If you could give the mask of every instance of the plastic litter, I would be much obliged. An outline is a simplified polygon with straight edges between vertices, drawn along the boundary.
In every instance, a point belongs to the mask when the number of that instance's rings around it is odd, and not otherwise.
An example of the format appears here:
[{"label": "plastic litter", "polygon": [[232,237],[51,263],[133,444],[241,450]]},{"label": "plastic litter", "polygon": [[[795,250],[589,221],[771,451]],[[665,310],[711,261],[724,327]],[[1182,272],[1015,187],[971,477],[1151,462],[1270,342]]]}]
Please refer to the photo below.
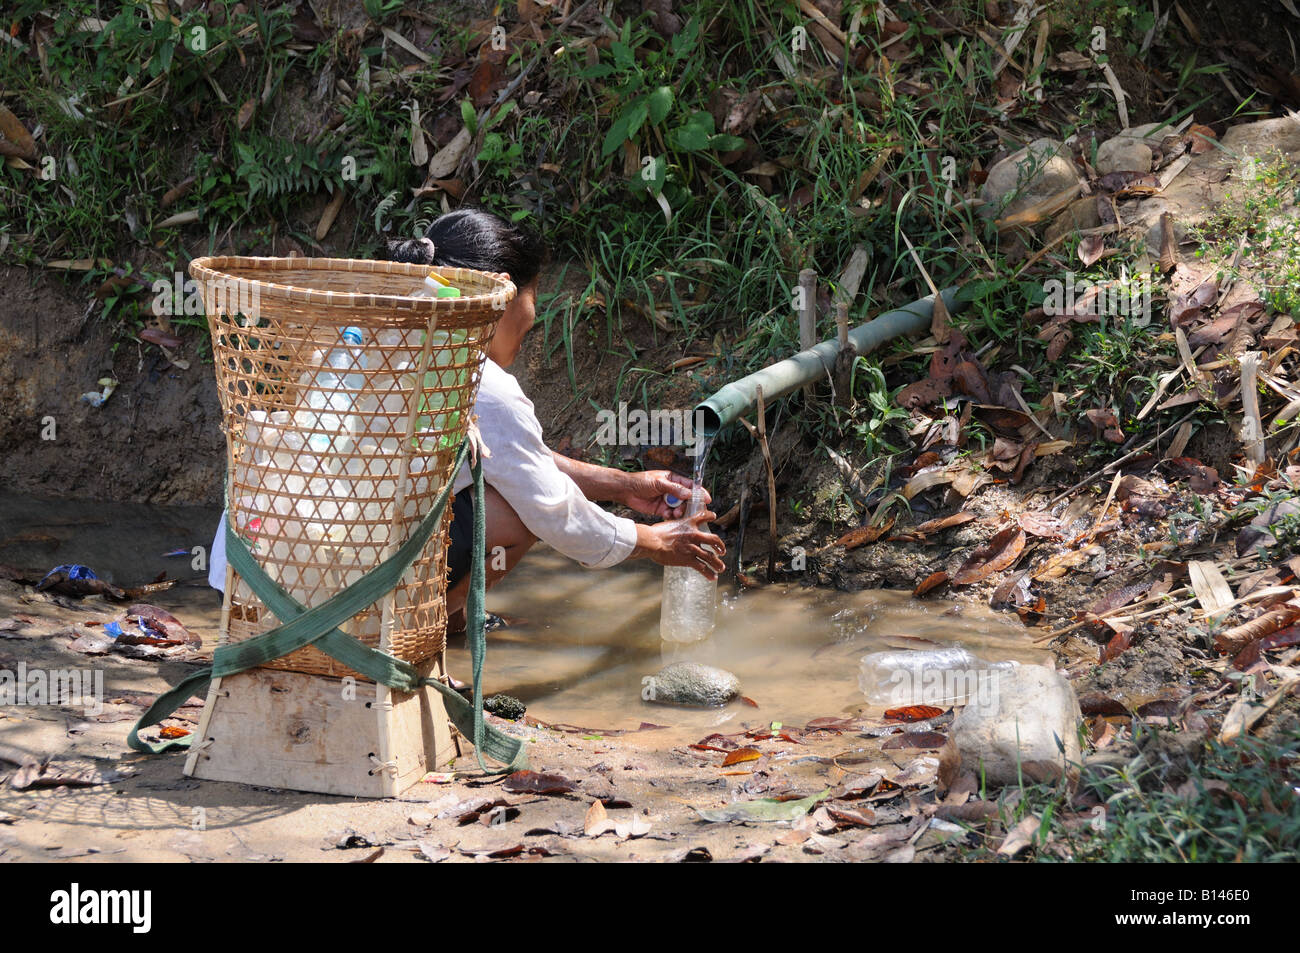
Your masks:
[{"label": "plastic litter", "polygon": [[65,573],[68,581],[91,580],[99,578],[93,570],[86,566],[78,564],[66,564],[54,567],[39,581],[36,587],[38,590],[45,586],[52,576],[59,573]]},{"label": "plastic litter", "polygon": [[431,297],[442,298],[461,297],[461,290],[455,287],[435,272],[430,272],[424,279],[424,287],[413,293],[411,297]]},{"label": "plastic litter", "polygon": [[930,651],[894,651],[871,653],[863,657],[860,664],[859,687],[870,704],[891,707],[921,704],[962,704],[977,693],[990,690],[1000,674],[1018,666],[1015,661],[989,662],[980,659],[960,646]]},{"label": "plastic litter", "polygon": [[[708,579],[692,567],[669,566],[664,568],[660,626],[661,640],[668,642],[696,642],[707,638],[713,631],[715,624],[717,597],[717,581]],[[699,484],[694,484],[685,519],[689,520],[704,510],[703,497]]]},{"label": "plastic litter", "polygon": [[119,382],[115,379],[110,377],[99,378],[97,382],[100,387],[101,391],[90,391],[82,394],[79,399],[97,408],[102,406],[117,388]]}]

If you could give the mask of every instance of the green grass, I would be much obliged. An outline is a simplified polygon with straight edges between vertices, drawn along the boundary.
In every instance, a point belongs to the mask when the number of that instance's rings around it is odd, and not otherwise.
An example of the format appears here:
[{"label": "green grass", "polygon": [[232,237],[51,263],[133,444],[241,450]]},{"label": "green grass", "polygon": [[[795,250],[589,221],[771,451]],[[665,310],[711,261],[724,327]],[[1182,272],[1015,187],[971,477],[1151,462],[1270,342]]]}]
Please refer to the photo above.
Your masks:
[{"label": "green grass", "polygon": [[1216,863],[1295,862],[1300,853],[1300,810],[1295,809],[1300,781],[1300,728],[1273,742],[1246,737],[1231,744],[1208,741],[1197,759],[1136,757],[1120,767],[1084,767],[1077,790],[1089,792],[1105,807],[1104,821],[1093,821],[1095,808],[1086,805],[1077,813],[1069,790],[1062,784],[1031,784],[1003,791],[998,825],[987,829],[966,823],[967,835],[954,835],[953,845],[966,860],[986,860],[1008,831],[1032,814],[1042,821],[1029,853],[1019,857],[1040,862],[1078,861],[1120,863]]},{"label": "green grass", "polygon": [[[1089,407],[1130,392],[1132,359],[1150,342],[1118,330],[1080,332],[1063,381],[1044,373],[1043,347],[1021,324],[1052,259],[1022,276],[1005,260],[998,235],[969,205],[949,206],[945,192],[996,147],[997,54],[985,43],[943,33],[913,10],[905,43],[929,43],[926,53],[899,64],[867,14],[860,38],[876,65],[838,70],[814,37],[796,53],[790,39],[805,19],[795,5],[706,0],[690,6],[682,33],[665,40],[642,14],[611,23],[607,40],[555,54],[556,43],[517,42],[509,51],[510,71],[544,53],[526,88],[545,91],[547,100],[476,109],[458,96],[437,104],[472,37],[464,19],[442,11],[441,47],[427,67],[401,72],[377,44],[357,50],[327,23],[328,39],[309,48],[293,48],[289,4],[235,14],[231,0],[186,13],[178,26],[133,6],[113,15],[102,29],[76,32],[79,16],[105,16],[97,2],[72,0],[47,46],[49,79],[19,57],[0,58],[0,83],[44,129],[38,146],[56,159],[58,178],[49,182],[8,166],[0,171],[0,205],[19,260],[104,257],[149,276],[183,270],[197,229],[211,251],[229,238],[241,252],[286,233],[316,251],[307,207],[338,188],[348,189],[359,212],[348,253],[372,255],[382,237],[414,233],[441,211],[437,201],[410,199],[425,173],[410,163],[409,102],[419,99],[426,130],[441,113],[466,122],[478,137],[462,197],[542,228],[559,263],[573,262],[589,276],[579,295],[547,297],[538,309],[548,349],[562,360],[576,399],[583,399],[574,348],[595,347],[620,362],[619,392],[654,402],[671,381],[650,367],[630,338],[642,329],[672,351],[712,355],[693,375],[701,392],[797,351],[799,338],[791,294],[799,269],[812,266],[831,285],[857,245],[868,249],[870,265],[850,316],[856,322],[929,293],[904,234],[936,285],[966,282],[973,303],[956,321],[976,349],[991,345],[1029,372],[1028,400],[1069,385]],[[858,407],[844,414],[802,413],[809,435],[849,433],[864,456],[892,452],[902,445],[886,395],[926,372],[927,360],[893,348],[901,363],[863,365]],[[1051,37],[1048,50],[1088,48],[1091,24],[1103,22],[1115,42],[1139,41],[1149,15],[1132,4],[1083,0]],[[294,85],[311,90],[326,69],[336,71],[353,91],[339,103],[303,103],[308,110],[338,110],[331,131],[296,139],[272,92]],[[710,97],[760,94],[761,119],[735,136],[710,113]],[[371,0],[365,8],[376,23],[410,32],[400,4]],[[1078,122],[1104,117],[1110,94],[1088,89]],[[159,208],[163,192],[192,175],[193,190],[169,209]],[[949,19],[982,17],[982,4],[969,0],[943,6]],[[196,226],[162,228],[165,216],[189,208],[200,212]],[[13,17],[23,23],[43,8],[22,0]],[[1046,100],[1067,76],[1040,75]],[[1020,115],[1032,121],[1041,104],[1023,97]],[[783,74],[782,57],[798,59],[800,79]],[[251,101],[257,106],[242,129],[239,109]],[[834,316],[824,316],[817,335],[831,336]],[[194,48],[193,29],[205,30],[204,49]],[[226,13],[221,27],[209,19],[217,5]],[[230,103],[218,103],[211,83],[221,86]]]}]

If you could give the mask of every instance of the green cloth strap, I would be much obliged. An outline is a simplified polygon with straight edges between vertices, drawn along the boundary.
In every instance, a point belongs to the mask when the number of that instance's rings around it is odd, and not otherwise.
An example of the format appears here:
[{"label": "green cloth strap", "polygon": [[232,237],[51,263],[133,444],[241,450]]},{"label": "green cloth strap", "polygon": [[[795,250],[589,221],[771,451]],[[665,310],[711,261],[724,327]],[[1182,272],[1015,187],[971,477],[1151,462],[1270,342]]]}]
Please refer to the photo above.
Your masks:
[{"label": "green cloth strap", "polygon": [[398,691],[413,692],[425,684],[436,688],[443,696],[448,715],[459,731],[474,741],[476,757],[483,770],[492,773],[483,760],[484,753],[506,765],[505,770],[517,770],[527,762],[522,742],[485,723],[483,716],[481,679],[485,650],[483,597],[485,585],[482,463],[476,460],[472,467],[476,505],[470,583],[466,609],[467,633],[474,675],[474,706],[438,679],[421,679],[413,665],[365,645],[336,627],[393,590],[437,529],[455,478],[469,451],[468,441],[462,446],[447,482],[415,532],[392,556],[320,605],[307,609],[269,578],[228,521],[226,525],[227,558],[233,569],[282,624],[251,639],[216,648],[213,665],[189,676],[170,691],[160,696],[128,734],[128,745],[135,750],[157,753],[189,746],[193,736],[152,744],[138,739],[139,729],[161,722],[194,693],[203,691],[212,678],[232,675],[263,664],[310,644],[365,676]]}]

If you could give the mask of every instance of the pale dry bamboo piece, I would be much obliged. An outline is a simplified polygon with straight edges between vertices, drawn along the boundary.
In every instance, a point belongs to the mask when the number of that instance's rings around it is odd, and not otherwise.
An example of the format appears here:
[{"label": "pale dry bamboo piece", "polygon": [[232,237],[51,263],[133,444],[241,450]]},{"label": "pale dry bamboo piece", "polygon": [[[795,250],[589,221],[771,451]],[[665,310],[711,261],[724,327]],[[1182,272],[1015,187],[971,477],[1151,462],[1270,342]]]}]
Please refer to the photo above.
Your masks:
[{"label": "pale dry bamboo piece", "polygon": [[[487,345],[516,287],[504,275],[402,263],[345,259],[213,257],[194,260],[190,271],[201,287],[212,336],[214,361],[228,454],[227,503],[231,521],[267,574],[303,605],[315,606],[362,577],[411,536],[448,480],[472,413]],[[417,665],[439,658],[445,646],[446,545],[452,510],[447,504],[440,526],[395,589],[340,627],[361,642]],[[223,635],[231,643],[246,640],[279,624],[237,573],[232,576]],[[265,667],[335,677],[360,675],[309,645]],[[462,291],[459,298],[414,297],[431,269]],[[349,346],[342,334],[349,326],[361,330],[362,344]]]}]

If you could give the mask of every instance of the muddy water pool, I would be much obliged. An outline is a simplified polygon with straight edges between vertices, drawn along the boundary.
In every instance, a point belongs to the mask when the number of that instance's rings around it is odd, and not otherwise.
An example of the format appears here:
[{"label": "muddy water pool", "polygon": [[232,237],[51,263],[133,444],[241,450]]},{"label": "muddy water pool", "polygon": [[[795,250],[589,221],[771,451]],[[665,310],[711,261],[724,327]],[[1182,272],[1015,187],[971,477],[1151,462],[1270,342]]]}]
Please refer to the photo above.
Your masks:
[{"label": "muddy water pool", "polygon": [[[658,628],[663,569],[643,561],[601,571],[587,571],[544,546],[530,553],[513,574],[488,594],[488,609],[506,617],[510,624],[489,634],[485,691],[518,696],[536,719],[602,731],[635,729],[644,721],[669,728],[637,735],[648,742],[768,721],[797,725],[814,718],[858,711],[865,702],[858,688],[858,661],[865,653],[893,649],[925,649],[960,644],[986,660],[1044,661],[1045,656],[1015,619],[981,607],[890,591],[836,592],[785,584],[736,592],[722,583],[715,632],[707,641],[684,646],[660,642]],[[219,633],[220,597],[187,557],[165,553],[209,546],[220,511],[203,507],[163,507],[64,500],[51,501],[9,494],[0,496],[0,564],[42,571],[65,563],[83,563],[118,586],[142,585],[164,572],[181,584],[147,599],[173,612],[212,647]],[[701,661],[734,671],[755,708],[742,701],[714,710],[682,709],[642,700],[642,679],[677,658]],[[449,668],[457,677],[466,678],[471,668],[463,637],[449,639]]]}]

